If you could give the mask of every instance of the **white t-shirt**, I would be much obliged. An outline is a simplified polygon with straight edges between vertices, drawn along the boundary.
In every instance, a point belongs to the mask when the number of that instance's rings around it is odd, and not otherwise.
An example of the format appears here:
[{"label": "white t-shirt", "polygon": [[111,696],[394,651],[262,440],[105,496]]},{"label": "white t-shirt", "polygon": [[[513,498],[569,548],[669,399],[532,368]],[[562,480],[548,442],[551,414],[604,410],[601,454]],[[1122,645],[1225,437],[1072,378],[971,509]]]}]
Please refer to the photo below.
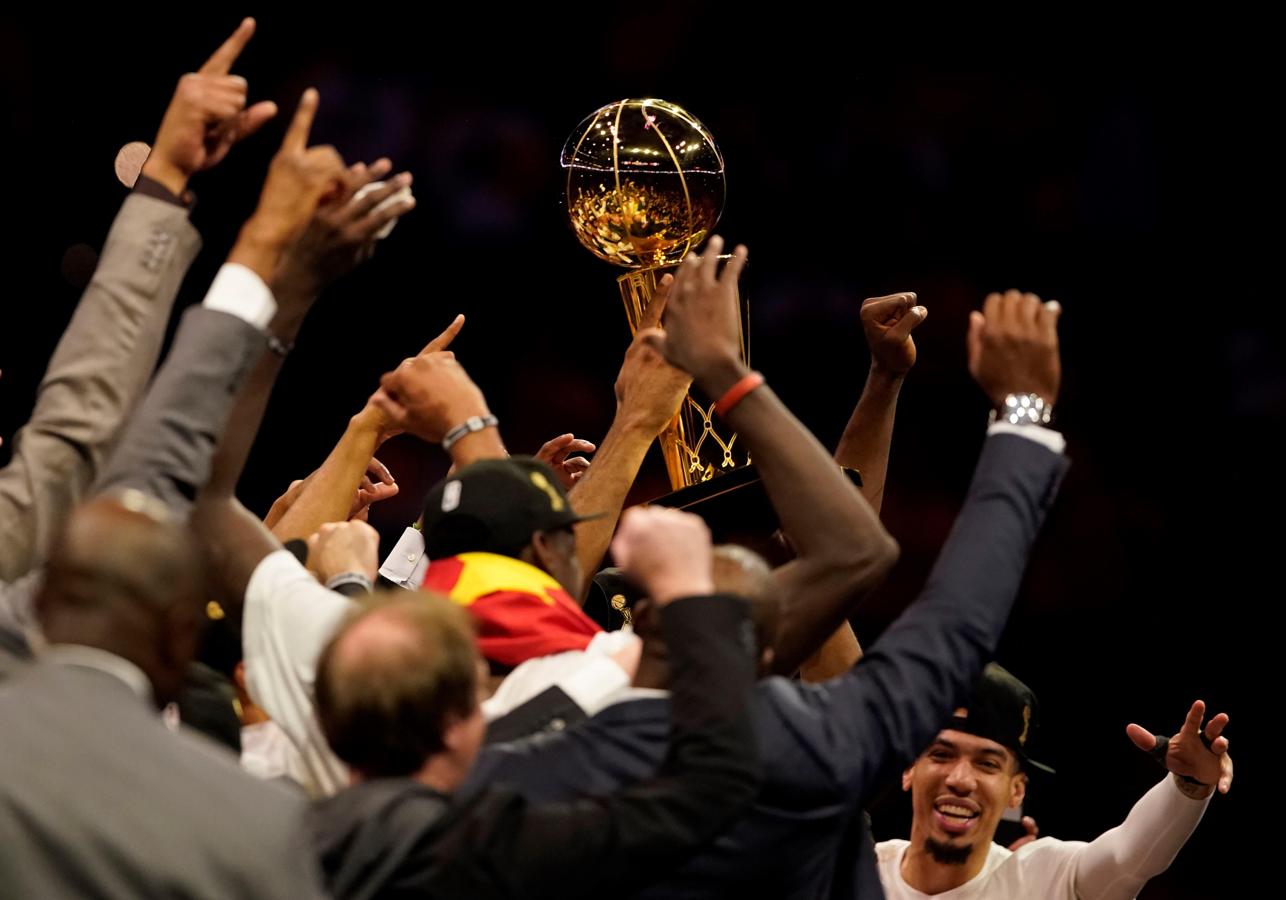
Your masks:
[{"label": "white t-shirt", "polygon": [[338,792],[349,783],[348,769],[330,750],[315,714],[313,698],[317,662],[321,652],[355,604],[346,597],[322,586],[289,551],[280,550],[266,556],[254,570],[247,586],[244,606],[243,645],[247,691],[256,704],[261,707],[292,743],[299,754],[302,771],[301,784],[310,797],[324,797]]},{"label": "white t-shirt", "polygon": [[887,900],[921,900],[930,896],[943,900],[1025,900],[1032,897],[1053,900],[1125,900],[1135,897],[1149,879],[1167,869],[1200,820],[1209,800],[1196,801],[1183,794],[1169,774],[1141,798],[1121,825],[1111,829],[1092,842],[1062,841],[1047,837],[1028,843],[1015,852],[992,843],[982,871],[964,885],[933,896],[910,887],[902,878],[901,867],[908,840],[891,840],[876,844],[877,864]]}]

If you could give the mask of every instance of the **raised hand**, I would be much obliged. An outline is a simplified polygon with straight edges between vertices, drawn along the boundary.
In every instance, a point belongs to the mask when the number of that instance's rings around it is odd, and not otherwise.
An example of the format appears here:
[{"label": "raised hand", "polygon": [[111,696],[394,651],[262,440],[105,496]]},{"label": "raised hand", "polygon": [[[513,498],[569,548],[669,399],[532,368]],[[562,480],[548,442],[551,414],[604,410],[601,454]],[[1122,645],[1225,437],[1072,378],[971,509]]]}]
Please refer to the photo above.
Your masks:
[{"label": "raised hand", "polygon": [[927,317],[927,308],[917,303],[917,296],[913,291],[866,299],[863,303],[859,314],[872,359],[872,370],[889,375],[901,376],[906,374],[916,363],[916,347],[911,334]]},{"label": "raised hand", "polygon": [[1051,407],[1056,400],[1062,380],[1057,327],[1062,308],[1055,300],[1044,304],[1037,295],[1011,290],[1003,294],[993,293],[986,298],[983,310],[971,312],[967,343],[969,371],[995,407],[1000,408],[1008,394],[1035,393]]},{"label": "raised hand", "polygon": [[534,454],[534,458],[547,464],[552,469],[565,490],[569,489],[590,468],[591,462],[582,456],[571,456],[572,453],[593,453],[596,449],[596,445],[588,441],[575,438],[573,434],[567,433],[554,438],[547,442]]},{"label": "raised hand", "polygon": [[1233,775],[1232,760],[1228,754],[1229,740],[1221,735],[1229,720],[1228,714],[1222,713],[1213,716],[1203,728],[1202,724],[1206,711],[1205,702],[1198,700],[1193,703],[1178,734],[1168,738],[1154,734],[1133,722],[1127,726],[1127,734],[1133,743],[1141,749],[1157,756],[1164,766],[1175,775],[1180,788],[1196,796],[1208,796],[1216,786],[1220,793],[1227,793],[1231,786]]},{"label": "raised hand", "polygon": [[639,336],[671,365],[688,372],[712,398],[719,396],[746,372],[741,357],[740,313],[737,301],[737,284],[748,255],[746,247],[740,244],[721,271],[719,257],[724,245],[723,239],[716,234],[710,238],[704,256],[690,254],[680,265],[668,298],[664,317],[665,331],[655,328],[640,332]]},{"label": "raised hand", "polygon": [[257,131],[278,112],[273,101],[262,101],[246,108],[248,86],[245,78],[228,73],[255,31],[255,21],[248,17],[197,71],[182,76],[164,116],[150,154],[142,170],[143,174],[162,184],[177,196],[183,196],[191,175],[217,165],[235,144]]}]

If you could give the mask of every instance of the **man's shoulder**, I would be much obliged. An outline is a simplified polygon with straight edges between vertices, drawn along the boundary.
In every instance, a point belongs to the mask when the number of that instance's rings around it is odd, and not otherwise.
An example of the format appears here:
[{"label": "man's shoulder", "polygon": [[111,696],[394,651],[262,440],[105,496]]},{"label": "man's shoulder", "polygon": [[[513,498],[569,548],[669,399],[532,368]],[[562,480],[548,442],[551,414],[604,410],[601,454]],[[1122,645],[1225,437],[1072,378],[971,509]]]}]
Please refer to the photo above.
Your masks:
[{"label": "man's shoulder", "polygon": [[891,839],[876,843],[875,848],[877,859],[880,864],[899,858],[903,852],[909,845],[909,841],[902,839]]},{"label": "man's shoulder", "polygon": [[1085,846],[1084,842],[1060,840],[1052,837],[1043,837],[1024,845],[1015,852],[994,843],[989,853],[987,869],[998,877],[1008,878],[1029,887],[1038,887],[1050,897],[1062,896],[1057,889],[1057,885],[1070,878],[1074,870],[1072,863]]}]

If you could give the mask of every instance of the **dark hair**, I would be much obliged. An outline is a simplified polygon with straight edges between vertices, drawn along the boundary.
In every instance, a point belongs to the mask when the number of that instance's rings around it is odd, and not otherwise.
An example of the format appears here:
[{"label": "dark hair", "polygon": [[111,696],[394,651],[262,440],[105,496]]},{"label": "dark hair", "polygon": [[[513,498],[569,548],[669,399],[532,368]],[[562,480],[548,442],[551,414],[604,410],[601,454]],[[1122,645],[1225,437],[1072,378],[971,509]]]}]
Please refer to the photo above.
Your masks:
[{"label": "dark hair", "polygon": [[[407,776],[419,770],[427,759],[443,749],[443,734],[454,718],[468,717],[478,704],[476,640],[469,614],[450,600],[431,594],[398,595],[377,595],[346,622],[326,646],[319,659],[315,689],[318,718],[331,749],[345,762],[366,777]],[[378,619],[382,623],[368,644],[348,645],[351,634]]]}]

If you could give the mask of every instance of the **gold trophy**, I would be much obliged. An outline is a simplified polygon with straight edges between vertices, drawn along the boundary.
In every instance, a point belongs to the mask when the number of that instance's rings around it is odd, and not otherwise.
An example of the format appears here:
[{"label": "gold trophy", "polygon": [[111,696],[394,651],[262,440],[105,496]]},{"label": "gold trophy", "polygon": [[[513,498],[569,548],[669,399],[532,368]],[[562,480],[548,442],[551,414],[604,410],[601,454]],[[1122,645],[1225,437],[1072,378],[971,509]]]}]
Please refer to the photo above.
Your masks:
[{"label": "gold trophy", "polygon": [[[566,172],[566,201],[571,227],[582,244],[601,259],[628,270],[617,278],[632,335],[636,331],[643,311],[651,300],[661,276],[705,240],[720,218],[725,196],[724,162],[706,126],[679,106],[659,99],[625,99],[608,104],[584,119],[568,138],[560,160]],[[735,433],[721,432],[714,419],[713,397],[702,403],[689,393],[678,413],[659,438],[672,489],[697,500],[723,492],[708,484],[719,475],[736,472],[741,476],[725,482],[727,489],[754,478],[748,455],[737,450]],[[748,304],[740,299],[742,359],[748,362]]]}]

